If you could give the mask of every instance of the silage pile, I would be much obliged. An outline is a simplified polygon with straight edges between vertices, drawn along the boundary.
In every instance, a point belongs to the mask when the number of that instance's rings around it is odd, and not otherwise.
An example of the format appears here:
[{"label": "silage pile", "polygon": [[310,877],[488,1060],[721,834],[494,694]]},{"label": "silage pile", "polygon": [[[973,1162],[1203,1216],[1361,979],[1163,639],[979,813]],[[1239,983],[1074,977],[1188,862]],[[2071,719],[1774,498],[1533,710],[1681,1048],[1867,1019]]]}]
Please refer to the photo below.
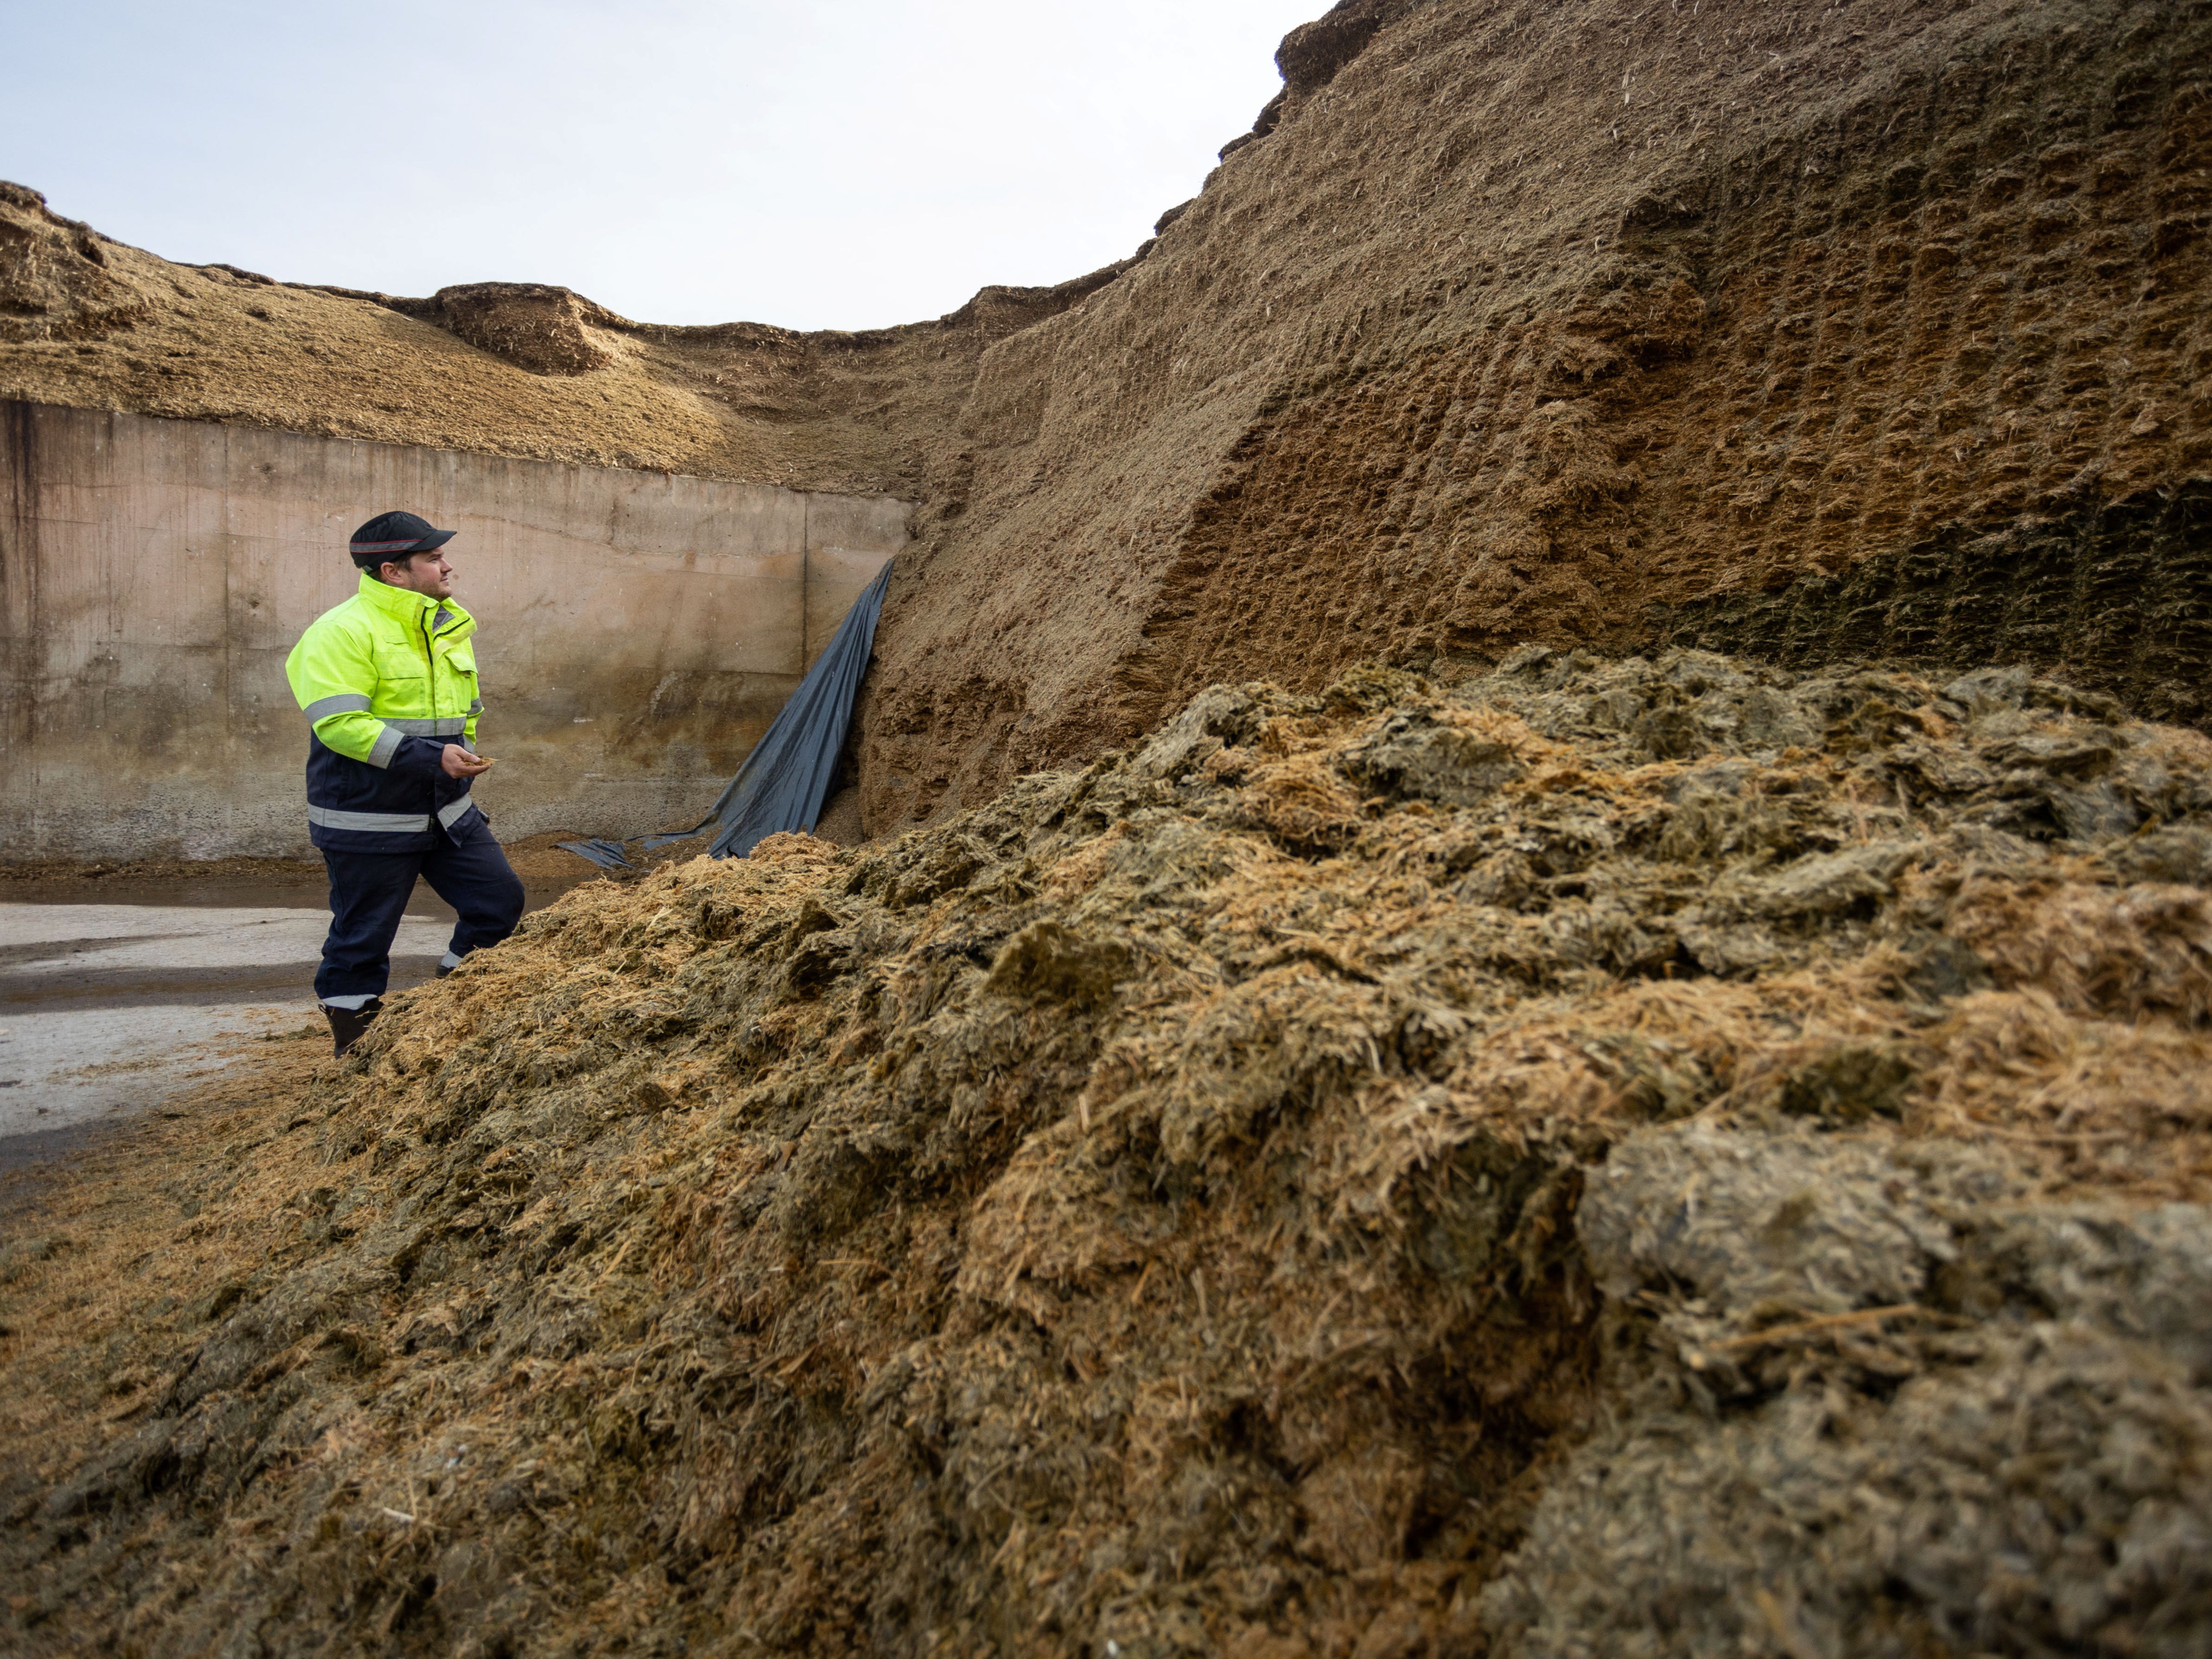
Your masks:
[{"label": "silage pile", "polygon": [[445,983],[408,994],[256,1158],[284,1178],[241,1182],[188,1224],[205,1231],[278,1213],[283,1248],[193,1308],[146,1308],[106,1352],[160,1381],[9,1523],[18,1641],[149,1653],[992,1652],[1246,1655],[2202,1652],[2211,1638],[2212,1232],[2212,743],[2013,670],[1936,685],[1899,672],[1790,676],[1695,653],[1611,664],[1530,648],[1455,688],[1363,669],[1318,696],[1214,687],[1134,751],[1022,781],[998,803],[890,846],[844,852],[801,837],[576,892]]}]

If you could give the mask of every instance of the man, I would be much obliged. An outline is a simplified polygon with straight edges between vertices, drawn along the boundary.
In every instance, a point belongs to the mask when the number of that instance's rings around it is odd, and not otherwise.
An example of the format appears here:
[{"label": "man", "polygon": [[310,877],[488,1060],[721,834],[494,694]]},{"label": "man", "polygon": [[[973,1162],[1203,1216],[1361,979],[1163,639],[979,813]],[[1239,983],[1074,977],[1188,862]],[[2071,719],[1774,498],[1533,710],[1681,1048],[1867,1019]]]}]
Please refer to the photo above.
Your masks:
[{"label": "man", "polygon": [[362,574],[356,596],[318,617],[299,641],[285,664],[292,691],[312,725],[306,781],[311,839],[327,865],[332,921],[314,987],[342,1056],[376,1018],[388,979],[390,947],[418,875],[459,915],[440,976],[470,952],[507,939],[523,913],[525,892],[470,794],[471,781],[492,765],[472,751],[481,701],[472,647],[475,620],[452,599],[453,569],[440,550],[453,535],[407,512],[377,515],[354,533],[349,553]]}]

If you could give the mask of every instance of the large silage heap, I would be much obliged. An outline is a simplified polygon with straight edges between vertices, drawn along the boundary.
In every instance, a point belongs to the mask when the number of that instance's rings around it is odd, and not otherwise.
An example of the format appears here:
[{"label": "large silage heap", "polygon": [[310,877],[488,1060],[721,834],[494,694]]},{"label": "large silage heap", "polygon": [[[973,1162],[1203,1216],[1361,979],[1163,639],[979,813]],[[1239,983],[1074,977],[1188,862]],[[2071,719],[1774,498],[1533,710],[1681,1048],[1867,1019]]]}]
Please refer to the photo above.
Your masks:
[{"label": "large silage heap", "polygon": [[594,1651],[623,1635],[713,1651],[1584,1652],[1615,1641],[1684,1655],[1742,1643],[1865,1654],[2101,1642],[2181,1655],[2205,1641],[2207,1167],[2212,1151],[2212,743],[2027,674],[1785,673],[1698,653],[1612,662],[1536,649],[1454,686],[1364,669],[1309,697],[1261,684],[1210,689],[1146,743],[892,843],[846,851],[798,836],[580,891],[441,986],[408,994],[352,1058],[188,1177],[219,1189],[185,1231],[205,1249],[244,1230],[252,1265],[207,1300],[118,1323],[104,1353],[139,1392],[69,1434],[52,1481],[17,1482],[16,1570],[51,1629],[186,1652],[248,1628],[272,1651]]}]

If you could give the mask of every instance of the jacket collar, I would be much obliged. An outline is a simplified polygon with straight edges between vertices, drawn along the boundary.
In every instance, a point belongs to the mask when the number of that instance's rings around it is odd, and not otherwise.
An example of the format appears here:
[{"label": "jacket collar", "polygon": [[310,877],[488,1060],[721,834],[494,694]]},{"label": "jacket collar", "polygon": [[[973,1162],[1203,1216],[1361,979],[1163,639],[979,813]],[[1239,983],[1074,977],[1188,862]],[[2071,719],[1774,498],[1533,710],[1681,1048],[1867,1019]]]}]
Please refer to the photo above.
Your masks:
[{"label": "jacket collar", "polygon": [[425,611],[434,613],[441,608],[447,619],[435,629],[442,636],[458,623],[473,623],[470,614],[453,599],[435,600],[406,589],[393,587],[379,580],[373,574],[365,571],[361,574],[358,596],[363,604],[397,618],[410,628],[421,626]]}]

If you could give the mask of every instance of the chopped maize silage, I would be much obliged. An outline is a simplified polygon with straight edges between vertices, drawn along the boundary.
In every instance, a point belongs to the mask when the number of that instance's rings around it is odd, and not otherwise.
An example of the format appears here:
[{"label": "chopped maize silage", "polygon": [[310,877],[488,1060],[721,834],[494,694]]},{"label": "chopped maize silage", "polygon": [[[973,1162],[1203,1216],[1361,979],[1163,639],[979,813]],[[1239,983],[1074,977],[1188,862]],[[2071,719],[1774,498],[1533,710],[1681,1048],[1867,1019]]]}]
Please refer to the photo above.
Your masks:
[{"label": "chopped maize silage", "polygon": [[[1613,664],[1529,650],[1456,687],[1359,670],[1319,696],[1214,687],[1135,751],[1023,781],[994,805],[887,847],[842,851],[799,836],[575,892],[445,982],[406,994],[174,1235],[266,1238],[259,1264],[177,1306],[120,1287],[87,1332],[60,1255],[15,1268],[18,1384],[125,1396],[13,1476],[5,1543],[14,1644],[27,1652],[431,1654],[981,1652],[1148,1655],[2201,1653],[2212,1639],[2212,1347],[2203,1334],[2212,1288],[2212,743],[2013,670],[1935,685],[1901,671],[1787,675],[1695,653]],[[131,1388],[67,1370],[66,1334]]]}]

